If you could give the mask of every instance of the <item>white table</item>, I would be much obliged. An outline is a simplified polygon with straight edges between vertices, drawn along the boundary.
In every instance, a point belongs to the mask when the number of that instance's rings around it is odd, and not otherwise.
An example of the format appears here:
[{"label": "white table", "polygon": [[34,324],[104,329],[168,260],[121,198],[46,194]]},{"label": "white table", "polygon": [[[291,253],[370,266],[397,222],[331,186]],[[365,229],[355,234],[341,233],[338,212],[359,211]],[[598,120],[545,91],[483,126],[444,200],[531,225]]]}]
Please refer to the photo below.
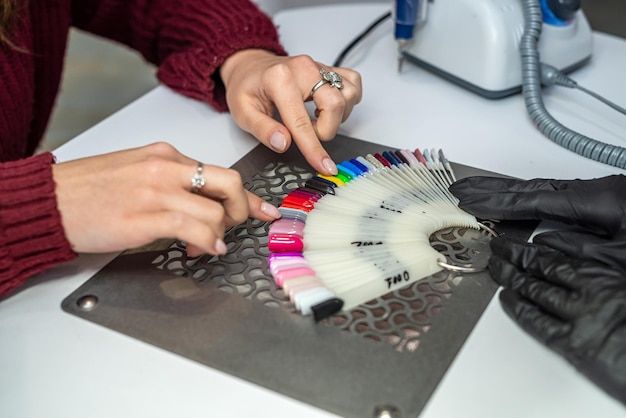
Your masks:
[{"label": "white table", "polygon": [[[31,286],[0,302],[0,417],[197,417],[218,416],[241,417],[324,417],[330,414],[62,312],[60,302],[116,255],[86,255],[30,280]],[[340,131],[346,135],[401,148],[442,147],[453,161],[518,177],[590,178],[622,171],[585,159],[550,142],[530,125],[520,96],[498,101],[484,100],[412,66],[407,66],[401,75],[396,72],[395,48],[389,23],[376,30],[344,63],[360,71],[364,81],[364,99]],[[567,363],[522,332],[508,319],[494,298],[425,409],[422,417],[601,417],[624,416],[625,409],[577,373]],[[256,141],[240,131],[227,114],[217,114],[205,105],[159,87],[56,151],[60,161],[167,140],[182,152],[207,163],[229,166],[256,145]],[[386,3],[355,6],[332,6],[284,11],[276,15],[285,47],[293,54],[308,53],[322,62],[331,63],[342,47],[373,20],[389,8]],[[626,147],[626,126],[623,116],[571,89],[547,90],[546,106],[559,121],[589,136]],[[623,70],[626,66],[626,41],[596,33],[592,63],[572,75],[581,85],[619,101],[626,96]]]}]

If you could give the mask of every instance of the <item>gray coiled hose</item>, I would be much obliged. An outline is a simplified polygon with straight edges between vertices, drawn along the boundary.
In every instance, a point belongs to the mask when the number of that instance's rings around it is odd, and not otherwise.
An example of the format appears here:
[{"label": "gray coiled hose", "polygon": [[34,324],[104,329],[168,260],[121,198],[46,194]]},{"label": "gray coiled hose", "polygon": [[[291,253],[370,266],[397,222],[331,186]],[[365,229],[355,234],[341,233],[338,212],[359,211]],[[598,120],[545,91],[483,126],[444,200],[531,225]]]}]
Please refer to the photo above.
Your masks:
[{"label": "gray coiled hose", "polygon": [[522,90],[528,114],[539,130],[552,141],[587,158],[624,169],[626,168],[626,148],[607,144],[587,137],[569,129],[558,122],[549,114],[544,105],[541,90],[541,67],[537,45],[541,32],[543,22],[541,8],[538,0],[523,0],[524,30],[520,44],[520,50],[522,66]]}]

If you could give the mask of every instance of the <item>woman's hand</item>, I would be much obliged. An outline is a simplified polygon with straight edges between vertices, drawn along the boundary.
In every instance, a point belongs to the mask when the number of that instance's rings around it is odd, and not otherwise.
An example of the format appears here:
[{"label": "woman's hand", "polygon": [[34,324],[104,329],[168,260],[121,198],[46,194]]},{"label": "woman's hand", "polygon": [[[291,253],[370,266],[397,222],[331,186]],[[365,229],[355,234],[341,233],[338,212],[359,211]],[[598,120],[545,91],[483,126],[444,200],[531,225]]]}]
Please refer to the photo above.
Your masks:
[{"label": "woman's hand", "polygon": [[[327,67],[306,56],[283,57],[264,50],[251,49],[237,52],[228,58],[221,67],[220,74],[226,88],[226,98],[231,113],[236,123],[243,129],[253,135],[267,146],[278,152],[283,152],[288,149],[292,141],[296,143],[302,154],[313,168],[324,174],[337,174],[337,168],[319,141],[328,141],[334,138],[341,123],[347,119],[356,103],[360,102],[362,94],[361,77],[357,72],[346,68]],[[311,96],[312,87],[322,79],[320,72],[321,67],[326,71],[334,71],[342,77],[343,88],[332,87],[329,83],[323,85]],[[311,120],[304,103],[311,100],[315,102],[317,120]],[[273,118],[276,108],[283,124]]]},{"label": "woman's hand", "polygon": [[56,185],[57,201],[67,239],[77,252],[110,252],[139,247],[161,238],[176,238],[188,243],[187,251],[192,256],[208,253],[218,255],[227,252],[223,237],[226,229],[242,222],[249,216],[269,222],[281,216],[275,207],[244,189],[239,173],[233,170],[205,164],[202,173],[207,183],[193,194],[191,178],[196,174],[197,162],[181,154],[169,144],[157,143],[152,145],[53,165],[53,175]]}]

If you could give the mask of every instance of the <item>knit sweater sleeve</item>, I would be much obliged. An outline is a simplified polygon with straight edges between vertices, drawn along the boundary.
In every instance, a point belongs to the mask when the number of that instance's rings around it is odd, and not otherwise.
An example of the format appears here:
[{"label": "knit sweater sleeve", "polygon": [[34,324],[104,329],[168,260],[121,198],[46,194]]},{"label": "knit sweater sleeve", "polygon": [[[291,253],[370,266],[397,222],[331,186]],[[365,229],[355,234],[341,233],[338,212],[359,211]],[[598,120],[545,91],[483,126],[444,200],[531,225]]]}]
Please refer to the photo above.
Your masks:
[{"label": "knit sweater sleeve", "polygon": [[217,71],[227,57],[239,50],[250,48],[262,48],[280,55],[287,55],[279,41],[277,31],[271,19],[249,0],[81,0],[72,2],[73,26],[122,43],[140,52],[146,60],[158,66],[157,77],[162,83],[187,96],[207,102],[220,111],[227,110],[224,88]]},{"label": "knit sweater sleeve", "polygon": [[52,175],[53,156],[48,152],[26,159],[0,164],[0,295],[4,294],[23,283],[29,277],[55,265],[71,260],[76,256],[65,236],[61,221],[61,217],[56,205],[55,186]]}]

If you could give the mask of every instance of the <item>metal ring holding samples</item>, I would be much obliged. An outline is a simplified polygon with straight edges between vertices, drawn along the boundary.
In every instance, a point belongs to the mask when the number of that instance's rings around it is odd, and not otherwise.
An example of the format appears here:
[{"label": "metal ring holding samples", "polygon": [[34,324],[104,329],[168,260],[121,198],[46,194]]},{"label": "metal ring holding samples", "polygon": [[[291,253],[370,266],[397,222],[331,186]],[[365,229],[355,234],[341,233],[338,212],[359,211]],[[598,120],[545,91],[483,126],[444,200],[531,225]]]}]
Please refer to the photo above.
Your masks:
[{"label": "metal ring holding samples", "polygon": [[481,272],[487,270],[488,266],[480,267],[473,267],[461,266],[447,263],[442,261],[438,261],[437,264],[444,269],[455,272],[464,273],[474,273]]},{"label": "metal ring holding samples", "polygon": [[191,188],[192,193],[198,193],[201,188],[206,184],[206,180],[202,174],[203,172],[203,163],[199,162],[197,164],[196,171],[194,175],[191,179],[192,190]]},{"label": "metal ring holding samples", "polygon": [[[488,269],[488,266],[476,267],[470,266],[466,266],[451,264],[442,261],[438,261],[437,264],[444,269],[454,272],[463,273],[475,273],[484,271]],[[497,237],[499,235],[496,231],[482,223],[479,222],[479,227],[493,237]]]},{"label": "metal ring holding samples", "polygon": [[315,84],[311,90],[310,95],[311,99],[312,98],[315,91],[325,84],[328,84],[329,82],[328,80],[324,79],[322,79]]}]

